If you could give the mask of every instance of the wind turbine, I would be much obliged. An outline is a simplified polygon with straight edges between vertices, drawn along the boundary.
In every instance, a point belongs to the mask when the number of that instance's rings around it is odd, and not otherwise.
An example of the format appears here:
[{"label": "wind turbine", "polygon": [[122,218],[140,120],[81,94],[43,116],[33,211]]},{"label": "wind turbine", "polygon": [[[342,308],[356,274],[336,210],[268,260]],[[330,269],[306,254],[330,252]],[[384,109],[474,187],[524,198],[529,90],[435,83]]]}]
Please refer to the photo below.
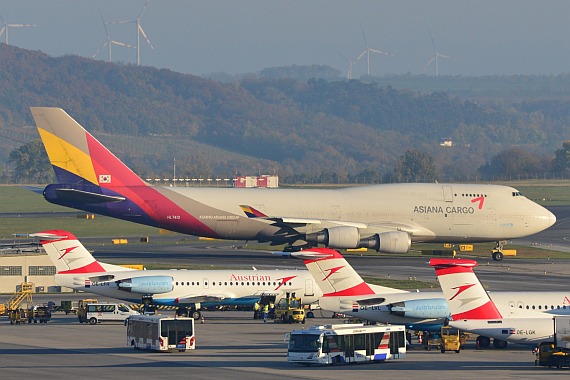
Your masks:
[{"label": "wind turbine", "polygon": [[101,20],[102,18],[103,25],[105,29],[107,40],[97,51],[92,58],[93,60],[101,50],[106,46],[108,46],[109,52],[109,62],[112,62],[112,44],[133,48],[137,48],[134,46],[130,45],[110,39],[107,28],[102,15],[102,14],[100,9]]},{"label": "wind turbine", "polygon": [[353,79],[352,76],[352,68],[355,63],[364,55],[362,54],[358,57],[356,61],[352,62],[351,62],[343,55],[340,52],[333,48],[340,56],[346,60],[349,65],[349,67],[347,75],[347,79]]},{"label": "wind turbine", "polygon": [[370,52],[373,51],[371,52],[387,55],[394,56],[393,54],[387,53],[377,50],[369,48],[362,24],[359,19],[359,23],[361,28],[365,43],[366,47],[366,50],[358,57],[354,63],[355,63],[365,54],[367,54],[367,75],[370,75]]},{"label": "wind turbine", "polygon": [[2,16],[0,14],[0,19],[3,23],[3,27],[0,32],[0,38],[3,32],[5,32],[5,42],[7,46],[8,44],[8,31],[10,27],[35,27],[39,25],[31,24],[7,24],[4,20]]},{"label": "wind turbine", "polygon": [[122,21],[110,22],[106,23],[107,25],[114,24],[119,24],[134,23],[136,24],[137,38],[137,65],[140,66],[140,34],[142,33],[148,43],[154,52],[154,50],[155,50],[140,24],[140,20],[148,4],[148,0],[143,7],[143,8],[139,16],[136,20],[132,21]]},{"label": "wind turbine", "polygon": [[452,57],[440,54],[437,51],[430,29],[428,27],[428,29],[434,50],[435,54],[423,69],[422,72],[424,72],[431,63],[435,60],[435,62],[436,78],[438,75],[438,57],[440,57],[448,59],[457,60],[457,59]]}]

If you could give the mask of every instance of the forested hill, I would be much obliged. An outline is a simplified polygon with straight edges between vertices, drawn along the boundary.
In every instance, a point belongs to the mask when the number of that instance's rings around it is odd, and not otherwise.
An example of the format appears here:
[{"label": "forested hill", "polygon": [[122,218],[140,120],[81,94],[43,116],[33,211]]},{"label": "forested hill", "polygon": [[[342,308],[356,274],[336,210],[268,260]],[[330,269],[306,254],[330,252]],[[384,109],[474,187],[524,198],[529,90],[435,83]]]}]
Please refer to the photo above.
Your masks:
[{"label": "forested hill", "polygon": [[[527,114],[524,109],[483,107],[472,102],[450,97],[444,93],[422,94],[354,81],[327,82],[323,80],[303,82],[287,79],[247,78],[238,83],[222,84],[198,77],[155,68],[118,65],[74,56],[52,58],[43,53],[0,44],[0,136],[16,136],[14,131],[33,124],[29,106],[56,106],[64,109],[93,134],[120,134],[122,140],[129,136],[136,137],[137,144],[152,143],[152,138],[174,138],[179,145],[186,141],[214,146],[240,155],[240,167],[236,166],[231,155],[220,160],[220,149],[201,149],[199,160],[214,172],[224,170],[229,173],[238,170],[244,174],[278,171],[281,176],[306,173],[316,177],[322,172],[344,175],[370,169],[383,173],[391,170],[397,158],[412,147],[428,151],[433,155],[442,174],[456,170],[459,162],[466,171],[474,171],[494,154],[516,144],[541,152],[552,151],[560,146],[561,141],[570,137],[569,129],[564,120],[548,118],[534,109]],[[174,154],[152,152],[144,146],[126,142],[117,148],[119,157],[139,166],[143,172],[159,173],[169,168]],[[439,140],[452,137],[458,148],[440,148]],[[190,159],[194,152],[177,149],[177,161],[181,150]],[[0,159],[6,161],[8,151],[1,149]],[[18,139],[0,138],[14,145]]]}]

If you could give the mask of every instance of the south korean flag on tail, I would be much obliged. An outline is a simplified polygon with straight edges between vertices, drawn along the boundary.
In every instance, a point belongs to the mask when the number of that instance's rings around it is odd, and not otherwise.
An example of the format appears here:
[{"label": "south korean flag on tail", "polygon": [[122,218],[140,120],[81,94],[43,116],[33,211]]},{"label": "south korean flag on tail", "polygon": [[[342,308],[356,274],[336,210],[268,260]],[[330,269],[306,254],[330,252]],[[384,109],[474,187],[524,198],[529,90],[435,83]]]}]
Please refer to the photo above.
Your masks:
[{"label": "south korean flag on tail", "polygon": [[107,175],[99,175],[99,183],[101,184],[105,183],[107,184],[111,183],[111,175],[109,174],[105,174]]}]

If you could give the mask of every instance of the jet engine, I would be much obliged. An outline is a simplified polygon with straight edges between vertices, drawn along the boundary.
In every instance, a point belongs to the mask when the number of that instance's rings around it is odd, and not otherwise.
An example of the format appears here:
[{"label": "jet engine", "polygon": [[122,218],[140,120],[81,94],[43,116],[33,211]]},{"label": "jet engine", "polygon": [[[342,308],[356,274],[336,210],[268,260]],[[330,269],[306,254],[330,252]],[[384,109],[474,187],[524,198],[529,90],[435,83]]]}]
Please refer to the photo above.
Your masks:
[{"label": "jet engine", "polygon": [[449,317],[450,313],[447,303],[445,299],[420,299],[418,300],[413,300],[397,302],[389,305],[388,306],[390,313],[400,317],[427,319],[436,319]]},{"label": "jet engine", "polygon": [[409,251],[411,244],[411,240],[410,236],[407,232],[397,231],[390,231],[392,232],[387,232],[376,234],[370,237],[361,239],[359,243],[359,247],[364,247],[374,249],[378,252],[389,253],[406,253]]},{"label": "jet engine", "polygon": [[305,240],[311,243],[323,244],[330,248],[349,249],[358,247],[360,238],[360,234],[358,228],[351,226],[340,226],[338,227],[327,228],[321,231],[315,233],[307,234]]},{"label": "jet engine", "polygon": [[173,289],[173,278],[170,276],[146,276],[142,277],[138,277],[120,280],[116,281],[119,290],[135,293],[144,294],[158,294],[171,292]]}]

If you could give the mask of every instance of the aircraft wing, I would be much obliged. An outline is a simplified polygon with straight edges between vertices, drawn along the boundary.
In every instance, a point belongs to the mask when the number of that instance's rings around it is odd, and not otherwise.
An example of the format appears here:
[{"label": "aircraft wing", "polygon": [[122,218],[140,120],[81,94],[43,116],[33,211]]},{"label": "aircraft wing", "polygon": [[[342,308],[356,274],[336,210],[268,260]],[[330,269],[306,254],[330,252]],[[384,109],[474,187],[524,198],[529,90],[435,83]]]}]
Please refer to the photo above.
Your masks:
[{"label": "aircraft wing", "polygon": [[350,226],[358,228],[363,232],[367,229],[371,231],[371,234],[376,233],[395,231],[403,231],[412,234],[433,235],[433,233],[418,225],[388,222],[366,223],[353,222],[340,220],[317,219],[307,218],[298,218],[275,216],[268,216],[250,206],[244,205],[239,205],[243,212],[250,218],[254,218],[271,221],[275,225],[292,228],[301,227],[312,224],[312,225],[323,224],[323,228],[334,226]]},{"label": "aircraft wing", "polygon": [[265,220],[273,221],[277,224],[284,225],[299,225],[316,224],[320,224],[321,220],[317,219],[303,218],[277,217],[268,216],[262,213],[254,208],[250,206],[244,205],[240,205],[240,207],[245,214],[250,218],[257,218]]},{"label": "aircraft wing", "polygon": [[224,299],[229,297],[227,295],[215,294],[203,294],[201,295],[189,295],[175,299],[174,303],[179,303],[183,304],[190,303],[195,303],[216,302],[220,302],[224,300]]}]

